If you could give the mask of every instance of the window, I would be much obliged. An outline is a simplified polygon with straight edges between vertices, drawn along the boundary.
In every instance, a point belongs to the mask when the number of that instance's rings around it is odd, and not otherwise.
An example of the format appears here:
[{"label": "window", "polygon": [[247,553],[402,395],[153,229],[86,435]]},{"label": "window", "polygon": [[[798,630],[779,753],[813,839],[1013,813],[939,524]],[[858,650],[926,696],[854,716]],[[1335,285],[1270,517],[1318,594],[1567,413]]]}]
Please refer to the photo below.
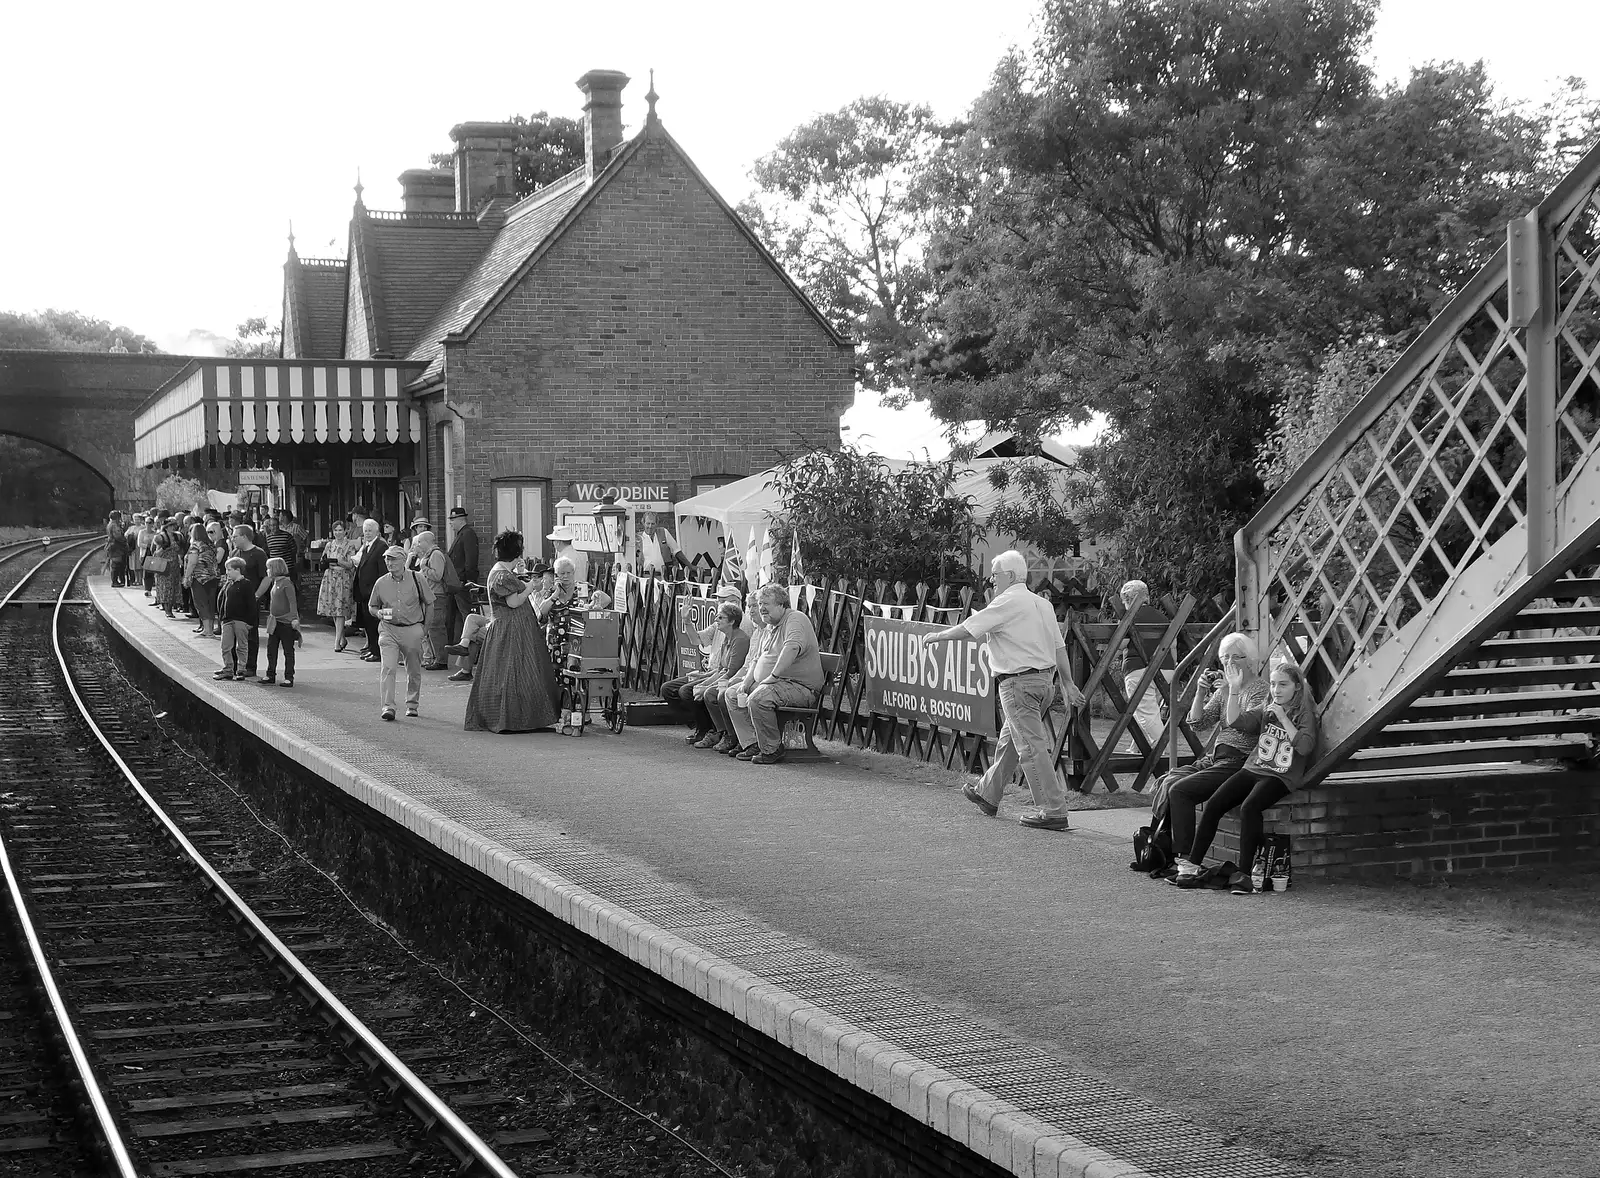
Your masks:
[{"label": "window", "polygon": [[691,481],[691,496],[697,496],[713,489],[736,481],[745,476],[735,475],[705,475],[694,477]]},{"label": "window", "polygon": [[509,529],[517,530],[524,536],[524,555],[531,559],[544,554],[548,497],[548,483],[542,480],[534,481],[521,480],[494,482],[494,534]]}]

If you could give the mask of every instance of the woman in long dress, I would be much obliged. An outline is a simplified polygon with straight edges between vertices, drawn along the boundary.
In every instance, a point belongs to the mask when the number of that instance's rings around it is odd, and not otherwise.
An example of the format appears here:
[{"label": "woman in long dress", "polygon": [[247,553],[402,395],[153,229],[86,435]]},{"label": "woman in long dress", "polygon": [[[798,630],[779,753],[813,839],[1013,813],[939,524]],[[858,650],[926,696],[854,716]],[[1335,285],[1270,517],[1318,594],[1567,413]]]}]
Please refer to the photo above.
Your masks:
[{"label": "woman in long dress", "polygon": [[349,537],[344,520],[335,520],[332,526],[332,537],[324,546],[322,553],[323,575],[318,594],[317,613],[330,618],[334,627],[335,651],[343,651],[346,647],[345,626],[354,614],[353,588],[355,556],[360,547],[360,542]]},{"label": "woman in long dress", "polygon": [[497,559],[485,582],[493,615],[491,624],[485,628],[464,721],[465,731],[517,732],[551,728],[556,723],[556,680],[541,624],[550,607],[550,598],[541,598],[517,576],[511,564],[523,554],[522,534],[507,530],[493,540]]},{"label": "woman in long dress", "polygon": [[169,521],[156,533],[153,552],[166,560],[166,567],[156,577],[156,602],[168,618],[175,618],[174,609],[182,605],[182,594],[183,556],[177,535],[178,522],[174,519]]}]

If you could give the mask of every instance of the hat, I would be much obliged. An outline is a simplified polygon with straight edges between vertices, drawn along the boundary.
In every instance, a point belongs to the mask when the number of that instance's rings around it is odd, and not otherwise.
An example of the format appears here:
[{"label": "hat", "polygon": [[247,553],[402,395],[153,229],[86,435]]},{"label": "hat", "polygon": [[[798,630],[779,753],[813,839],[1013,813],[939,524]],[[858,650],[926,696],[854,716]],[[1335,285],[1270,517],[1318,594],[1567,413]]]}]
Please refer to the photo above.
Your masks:
[{"label": "hat", "polygon": [[449,513],[449,518],[453,519],[460,518],[467,518],[468,513],[463,507],[457,506],[451,509]]},{"label": "hat", "polygon": [[564,541],[570,543],[575,540],[575,535],[573,530],[570,526],[562,524],[556,527],[546,538],[555,541]]},{"label": "hat", "polygon": [[744,596],[735,584],[724,584],[716,593],[716,599],[731,601],[737,604],[742,604]]},{"label": "hat", "polygon": [[412,529],[421,528],[425,530],[431,529],[431,522],[424,516],[418,516],[411,521],[410,526]]},{"label": "hat", "polygon": [[536,576],[542,576],[546,573],[551,571],[551,566],[541,559],[534,561],[531,567],[532,573]]},{"label": "hat", "polygon": [[406,549],[397,545],[391,545],[385,552],[385,558],[393,556],[398,556],[403,558],[407,556]]}]

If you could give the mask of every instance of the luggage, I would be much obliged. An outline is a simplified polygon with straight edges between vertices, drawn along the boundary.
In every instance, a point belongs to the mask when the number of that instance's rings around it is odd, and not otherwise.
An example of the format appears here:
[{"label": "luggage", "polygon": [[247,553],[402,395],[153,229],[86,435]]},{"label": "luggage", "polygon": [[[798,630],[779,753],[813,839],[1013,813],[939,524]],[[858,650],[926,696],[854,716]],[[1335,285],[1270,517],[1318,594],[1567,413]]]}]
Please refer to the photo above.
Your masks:
[{"label": "luggage", "polygon": [[1142,871],[1152,875],[1157,875],[1167,870],[1176,861],[1167,814],[1163,813],[1153,826],[1149,825],[1139,828],[1133,838],[1134,858],[1130,865],[1131,869]]},{"label": "luggage", "polygon": [[596,610],[592,609],[574,613],[567,635],[563,661],[565,669],[578,672],[616,672],[620,666],[620,653],[622,612],[614,610]]}]

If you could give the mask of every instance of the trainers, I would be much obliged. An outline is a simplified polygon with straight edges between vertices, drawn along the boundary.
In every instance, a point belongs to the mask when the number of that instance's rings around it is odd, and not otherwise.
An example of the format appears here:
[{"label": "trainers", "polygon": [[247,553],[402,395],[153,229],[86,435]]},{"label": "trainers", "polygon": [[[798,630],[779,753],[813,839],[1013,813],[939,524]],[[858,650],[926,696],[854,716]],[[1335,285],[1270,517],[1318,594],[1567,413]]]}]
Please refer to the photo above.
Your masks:
[{"label": "trainers", "polygon": [[227,670],[219,670],[213,673],[213,679],[218,680],[232,680],[234,677],[234,673]]},{"label": "trainers", "polygon": [[1242,873],[1230,883],[1229,892],[1233,895],[1252,895],[1256,892],[1251,876]]},{"label": "trainers", "polygon": [[731,736],[725,736],[714,746],[712,751],[725,754],[733,753],[739,750],[738,742]]},{"label": "trainers", "polygon": [[719,746],[722,738],[718,733],[710,732],[700,739],[694,742],[692,747],[700,749],[713,749]]},{"label": "trainers", "polygon": [[249,679],[253,676],[246,672],[242,672],[238,673],[235,673],[232,677],[234,681],[244,681]]},{"label": "trainers", "polygon": [[381,711],[381,718],[385,721],[393,721],[395,718],[395,714],[394,709],[386,708]]},{"label": "trainers", "polygon": [[708,735],[707,730],[693,730],[685,739],[685,742],[690,745],[696,745]]},{"label": "trainers", "polygon": [[270,674],[259,677],[257,681],[259,684],[266,685],[273,685],[276,681],[275,676]]},{"label": "trainers", "polygon": [[415,707],[408,707],[406,712],[407,718],[417,718],[419,715],[419,710]]},{"label": "trainers", "polygon": [[782,763],[785,758],[782,748],[772,753],[761,752],[750,758],[750,764],[769,765]]},{"label": "trainers", "polygon": [[1070,829],[1069,815],[1049,815],[1039,811],[1029,811],[1019,817],[1019,824],[1031,828],[1056,831],[1065,831]]},{"label": "trainers", "polygon": [[744,748],[735,755],[737,760],[744,761],[750,761],[760,754],[760,750],[758,745],[752,745]]},{"label": "trainers", "polygon": [[280,682],[279,686],[286,688],[292,688],[294,682],[292,678],[286,678]]},{"label": "trainers", "polygon": [[995,804],[988,802],[975,785],[968,783],[963,786],[962,791],[964,797],[978,807],[987,817],[993,817],[997,815],[999,807]]}]

